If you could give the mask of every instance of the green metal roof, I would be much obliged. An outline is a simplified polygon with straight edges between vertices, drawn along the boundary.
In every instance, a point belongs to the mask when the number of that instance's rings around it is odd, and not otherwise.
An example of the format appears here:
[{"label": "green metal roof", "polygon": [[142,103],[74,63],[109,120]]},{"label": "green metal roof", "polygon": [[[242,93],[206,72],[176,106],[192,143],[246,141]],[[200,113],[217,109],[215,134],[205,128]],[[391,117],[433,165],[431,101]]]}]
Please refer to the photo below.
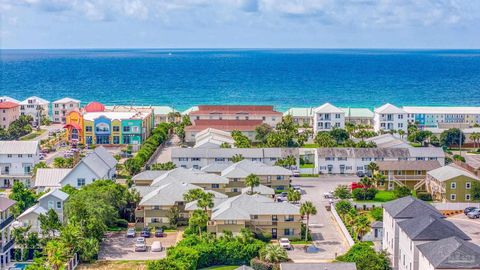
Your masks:
[{"label": "green metal roof", "polygon": [[313,117],[313,108],[291,108],[284,112],[284,116],[287,115],[289,115],[297,117]]},{"label": "green metal roof", "polygon": [[373,118],[374,114],[372,111],[366,108],[339,108],[342,109],[345,113],[345,117],[358,117]]}]

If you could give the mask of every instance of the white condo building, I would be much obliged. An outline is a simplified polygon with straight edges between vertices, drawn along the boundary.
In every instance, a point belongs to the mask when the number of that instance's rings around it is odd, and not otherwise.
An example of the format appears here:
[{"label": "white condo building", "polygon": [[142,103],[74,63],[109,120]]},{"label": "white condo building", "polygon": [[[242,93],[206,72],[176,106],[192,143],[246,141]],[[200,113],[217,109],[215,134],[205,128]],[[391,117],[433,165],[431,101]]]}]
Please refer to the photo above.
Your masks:
[{"label": "white condo building", "polygon": [[38,97],[34,96],[32,96],[20,102],[20,114],[23,115],[29,115],[33,117],[33,125],[36,126],[40,126],[42,117],[49,117],[49,103],[48,101]]},{"label": "white condo building", "polygon": [[407,114],[404,110],[397,107],[389,103],[388,103],[374,110],[374,130],[377,132],[381,130],[386,131],[397,130],[402,130],[406,132],[408,128],[408,119]]},{"label": "white condo building", "polygon": [[13,187],[13,182],[20,181],[27,186],[31,186],[31,180],[34,166],[40,161],[40,150],[38,141],[0,141],[0,187],[5,188]]},{"label": "white condo building", "polygon": [[318,107],[313,110],[314,114],[314,119],[313,123],[314,133],[322,131],[329,131],[335,128],[345,128],[345,113],[342,109],[338,108],[329,103],[326,103]]},{"label": "white condo building", "polygon": [[417,123],[419,127],[434,128],[467,128],[472,127],[476,124],[480,124],[480,107],[414,107],[404,106],[403,109],[408,115],[408,121],[412,123]]},{"label": "white condo building", "polygon": [[65,124],[66,122],[66,116],[72,111],[79,111],[80,109],[80,101],[78,100],[66,97],[52,102],[52,121],[56,123],[60,123]]}]

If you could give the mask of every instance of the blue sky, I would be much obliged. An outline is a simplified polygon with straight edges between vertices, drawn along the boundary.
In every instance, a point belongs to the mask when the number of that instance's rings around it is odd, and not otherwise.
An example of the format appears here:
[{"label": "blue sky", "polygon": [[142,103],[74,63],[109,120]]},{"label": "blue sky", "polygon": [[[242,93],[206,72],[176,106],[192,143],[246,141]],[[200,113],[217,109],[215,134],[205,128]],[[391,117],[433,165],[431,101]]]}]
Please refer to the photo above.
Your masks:
[{"label": "blue sky", "polygon": [[282,0],[0,0],[0,48],[209,48],[433,48],[480,48],[480,0]]}]

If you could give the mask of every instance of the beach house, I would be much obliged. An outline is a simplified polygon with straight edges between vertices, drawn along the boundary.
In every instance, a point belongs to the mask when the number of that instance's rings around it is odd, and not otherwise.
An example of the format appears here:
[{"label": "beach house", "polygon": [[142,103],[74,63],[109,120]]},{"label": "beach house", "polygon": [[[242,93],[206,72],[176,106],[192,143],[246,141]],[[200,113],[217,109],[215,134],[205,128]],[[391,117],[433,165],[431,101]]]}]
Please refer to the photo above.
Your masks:
[{"label": "beach house", "polygon": [[52,102],[52,121],[55,123],[60,123],[65,124],[66,122],[67,115],[72,111],[79,111],[80,109],[80,102],[81,101],[66,97]]},{"label": "beach house", "polygon": [[41,124],[41,120],[44,118],[49,118],[49,103],[47,100],[34,96],[32,96],[20,102],[20,114],[23,115],[28,115],[32,116],[33,120],[32,124],[35,126],[40,126]]},{"label": "beach house", "polygon": [[11,188],[16,181],[20,181],[29,188],[30,186],[34,167],[40,160],[40,149],[38,141],[0,141],[0,187],[5,188]]},{"label": "beach house", "polygon": [[383,131],[395,131],[402,130],[406,132],[408,128],[408,121],[407,114],[404,110],[393,105],[388,103],[378,108],[374,109],[374,129],[376,132]]},{"label": "beach house", "polygon": [[20,114],[20,105],[17,103],[9,101],[3,101],[5,102],[0,102],[0,128],[2,128],[6,130],[10,126],[10,122],[11,123],[19,118]]},{"label": "beach house", "polygon": [[335,128],[345,128],[345,113],[341,108],[336,107],[329,103],[326,103],[322,105],[313,109],[314,116],[313,117],[313,128],[314,134],[321,131],[329,131]]}]

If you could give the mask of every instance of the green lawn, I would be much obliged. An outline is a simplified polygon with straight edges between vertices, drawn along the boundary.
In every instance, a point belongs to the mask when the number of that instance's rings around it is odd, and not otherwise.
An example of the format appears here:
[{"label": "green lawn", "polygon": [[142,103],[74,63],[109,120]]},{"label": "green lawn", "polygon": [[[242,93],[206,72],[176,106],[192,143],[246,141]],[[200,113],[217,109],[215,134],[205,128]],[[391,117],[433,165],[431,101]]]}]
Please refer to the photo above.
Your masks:
[{"label": "green lawn", "polygon": [[47,131],[44,129],[43,129],[39,131],[34,131],[29,134],[26,135],[20,138],[21,141],[26,141],[31,140],[41,135],[45,132]]},{"label": "green lawn", "polygon": [[316,144],[305,144],[301,147],[304,148],[318,148],[318,145]]},{"label": "green lawn", "polygon": [[299,168],[314,168],[314,164],[303,164],[299,166],[301,167]]},{"label": "green lawn", "polygon": [[370,203],[377,202],[386,202],[391,201],[396,199],[395,195],[394,195],[393,191],[386,191],[380,190],[378,192],[373,200],[355,200],[355,201],[360,203],[363,202],[372,202]]},{"label": "green lawn", "polygon": [[312,244],[312,241],[299,240],[297,241],[291,241],[291,244],[294,245],[307,245]]},{"label": "green lawn", "polygon": [[239,266],[223,265],[219,265],[221,266],[213,266],[201,269],[204,270],[213,270],[211,269],[218,270],[233,270],[239,267]]},{"label": "green lawn", "polygon": [[300,174],[300,177],[317,177],[320,175],[318,174]]}]

